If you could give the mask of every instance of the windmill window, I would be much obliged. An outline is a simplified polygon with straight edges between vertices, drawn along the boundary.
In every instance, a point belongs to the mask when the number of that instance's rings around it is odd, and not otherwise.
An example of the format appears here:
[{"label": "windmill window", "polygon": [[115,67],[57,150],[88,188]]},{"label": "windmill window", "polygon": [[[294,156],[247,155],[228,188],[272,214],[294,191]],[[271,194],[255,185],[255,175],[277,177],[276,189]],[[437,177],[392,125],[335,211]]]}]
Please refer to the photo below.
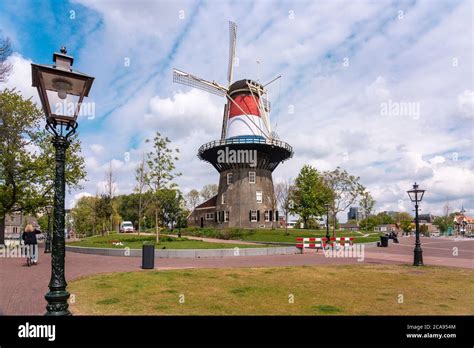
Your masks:
[{"label": "windmill window", "polygon": [[257,210],[251,210],[251,222],[257,222]]},{"label": "windmill window", "polygon": [[256,181],[256,172],[254,171],[249,171],[249,183],[254,184]]},{"label": "windmill window", "polygon": [[262,203],[263,199],[263,192],[261,191],[256,191],[256,199],[257,203]]},{"label": "windmill window", "polygon": [[270,213],[269,211],[265,211],[264,216],[266,222],[269,222],[270,220]]},{"label": "windmill window", "polygon": [[233,173],[228,173],[227,176],[227,185],[231,185],[233,182]]}]

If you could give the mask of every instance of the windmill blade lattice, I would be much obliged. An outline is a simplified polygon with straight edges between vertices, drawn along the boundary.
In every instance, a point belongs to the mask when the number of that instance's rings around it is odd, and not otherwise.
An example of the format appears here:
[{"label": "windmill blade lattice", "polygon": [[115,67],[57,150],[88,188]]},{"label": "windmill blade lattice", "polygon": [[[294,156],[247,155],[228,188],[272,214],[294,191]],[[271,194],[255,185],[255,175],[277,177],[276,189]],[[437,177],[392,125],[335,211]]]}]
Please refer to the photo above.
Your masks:
[{"label": "windmill blade lattice", "polygon": [[237,26],[234,22],[230,21],[229,22],[229,51],[228,72],[228,82],[229,86],[232,83],[233,77],[234,60],[235,58],[236,42]]},{"label": "windmill blade lattice", "polygon": [[271,106],[270,100],[269,102],[266,98],[262,98],[262,101],[263,105],[267,112],[270,112]]},{"label": "windmill blade lattice", "polygon": [[221,86],[216,83],[210,82],[187,73],[174,69],[173,74],[173,82],[185,85],[191,87],[203,90],[216,95],[224,97],[227,93],[227,89]]}]

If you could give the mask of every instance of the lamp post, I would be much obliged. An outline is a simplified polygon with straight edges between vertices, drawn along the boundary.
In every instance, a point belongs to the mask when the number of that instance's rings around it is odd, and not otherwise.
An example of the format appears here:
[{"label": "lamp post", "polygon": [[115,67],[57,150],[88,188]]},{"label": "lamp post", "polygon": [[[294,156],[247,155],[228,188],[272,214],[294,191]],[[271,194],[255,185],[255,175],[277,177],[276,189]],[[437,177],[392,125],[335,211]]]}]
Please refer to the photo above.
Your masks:
[{"label": "lamp post", "polygon": [[421,245],[419,235],[419,228],[418,207],[418,203],[422,201],[425,190],[419,189],[419,185],[415,182],[412,189],[407,191],[411,201],[415,204],[415,217],[416,235],[416,239],[414,253],[414,261],[413,266],[423,266],[423,261]]},{"label": "lamp post", "polygon": [[465,210],[463,206],[460,212],[461,219],[462,219],[459,225],[458,231],[459,229],[459,235],[464,236],[465,234],[465,227],[467,223],[466,223],[465,219],[465,215],[464,215],[466,211]]},{"label": "lamp post", "polygon": [[329,214],[330,204],[328,203],[325,204],[326,210],[326,240],[327,238],[326,242],[329,243],[330,239],[329,228]]},{"label": "lamp post", "polygon": [[48,220],[47,225],[47,232],[45,244],[45,248],[44,253],[51,253],[51,225],[50,223],[51,219],[51,215],[53,208],[53,206],[51,205],[47,205],[45,208],[47,215]]},{"label": "lamp post", "polygon": [[69,137],[74,134],[78,125],[77,120],[83,98],[89,94],[94,78],[76,71],[71,68],[74,58],[67,54],[66,48],[62,47],[59,53],[53,53],[54,66],[46,65],[32,64],[32,86],[37,88],[46,119],[46,130],[53,135],[52,142],[55,148],[55,159],[56,163],[54,187],[54,210],[51,263],[52,267],[49,292],[44,296],[48,303],[46,307],[46,315],[56,316],[71,315],[68,309],[68,299],[70,295],[66,290],[67,284],[65,276],[65,169],[66,151],[69,145]]}]

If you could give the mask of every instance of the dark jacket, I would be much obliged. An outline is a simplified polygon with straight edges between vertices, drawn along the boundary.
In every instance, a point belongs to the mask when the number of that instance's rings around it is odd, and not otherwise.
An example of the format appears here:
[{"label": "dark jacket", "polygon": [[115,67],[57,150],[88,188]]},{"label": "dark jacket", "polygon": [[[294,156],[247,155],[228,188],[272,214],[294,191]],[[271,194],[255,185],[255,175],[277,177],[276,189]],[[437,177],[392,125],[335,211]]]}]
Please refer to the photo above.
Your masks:
[{"label": "dark jacket", "polygon": [[22,238],[26,245],[35,245],[37,244],[37,240],[36,235],[42,233],[38,230],[36,229],[31,232],[24,232],[22,236]]}]

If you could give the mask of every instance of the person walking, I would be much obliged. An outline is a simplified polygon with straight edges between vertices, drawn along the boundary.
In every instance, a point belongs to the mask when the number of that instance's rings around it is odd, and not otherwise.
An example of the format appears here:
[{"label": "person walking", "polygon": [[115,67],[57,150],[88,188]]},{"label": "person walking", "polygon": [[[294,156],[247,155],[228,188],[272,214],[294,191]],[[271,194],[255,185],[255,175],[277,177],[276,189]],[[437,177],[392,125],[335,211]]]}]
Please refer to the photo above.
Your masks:
[{"label": "person walking", "polygon": [[22,236],[22,238],[24,242],[28,247],[28,251],[29,253],[28,257],[31,257],[32,264],[37,264],[38,260],[38,245],[36,235],[42,233],[37,229],[36,229],[30,224],[28,224],[25,228],[25,230]]}]

